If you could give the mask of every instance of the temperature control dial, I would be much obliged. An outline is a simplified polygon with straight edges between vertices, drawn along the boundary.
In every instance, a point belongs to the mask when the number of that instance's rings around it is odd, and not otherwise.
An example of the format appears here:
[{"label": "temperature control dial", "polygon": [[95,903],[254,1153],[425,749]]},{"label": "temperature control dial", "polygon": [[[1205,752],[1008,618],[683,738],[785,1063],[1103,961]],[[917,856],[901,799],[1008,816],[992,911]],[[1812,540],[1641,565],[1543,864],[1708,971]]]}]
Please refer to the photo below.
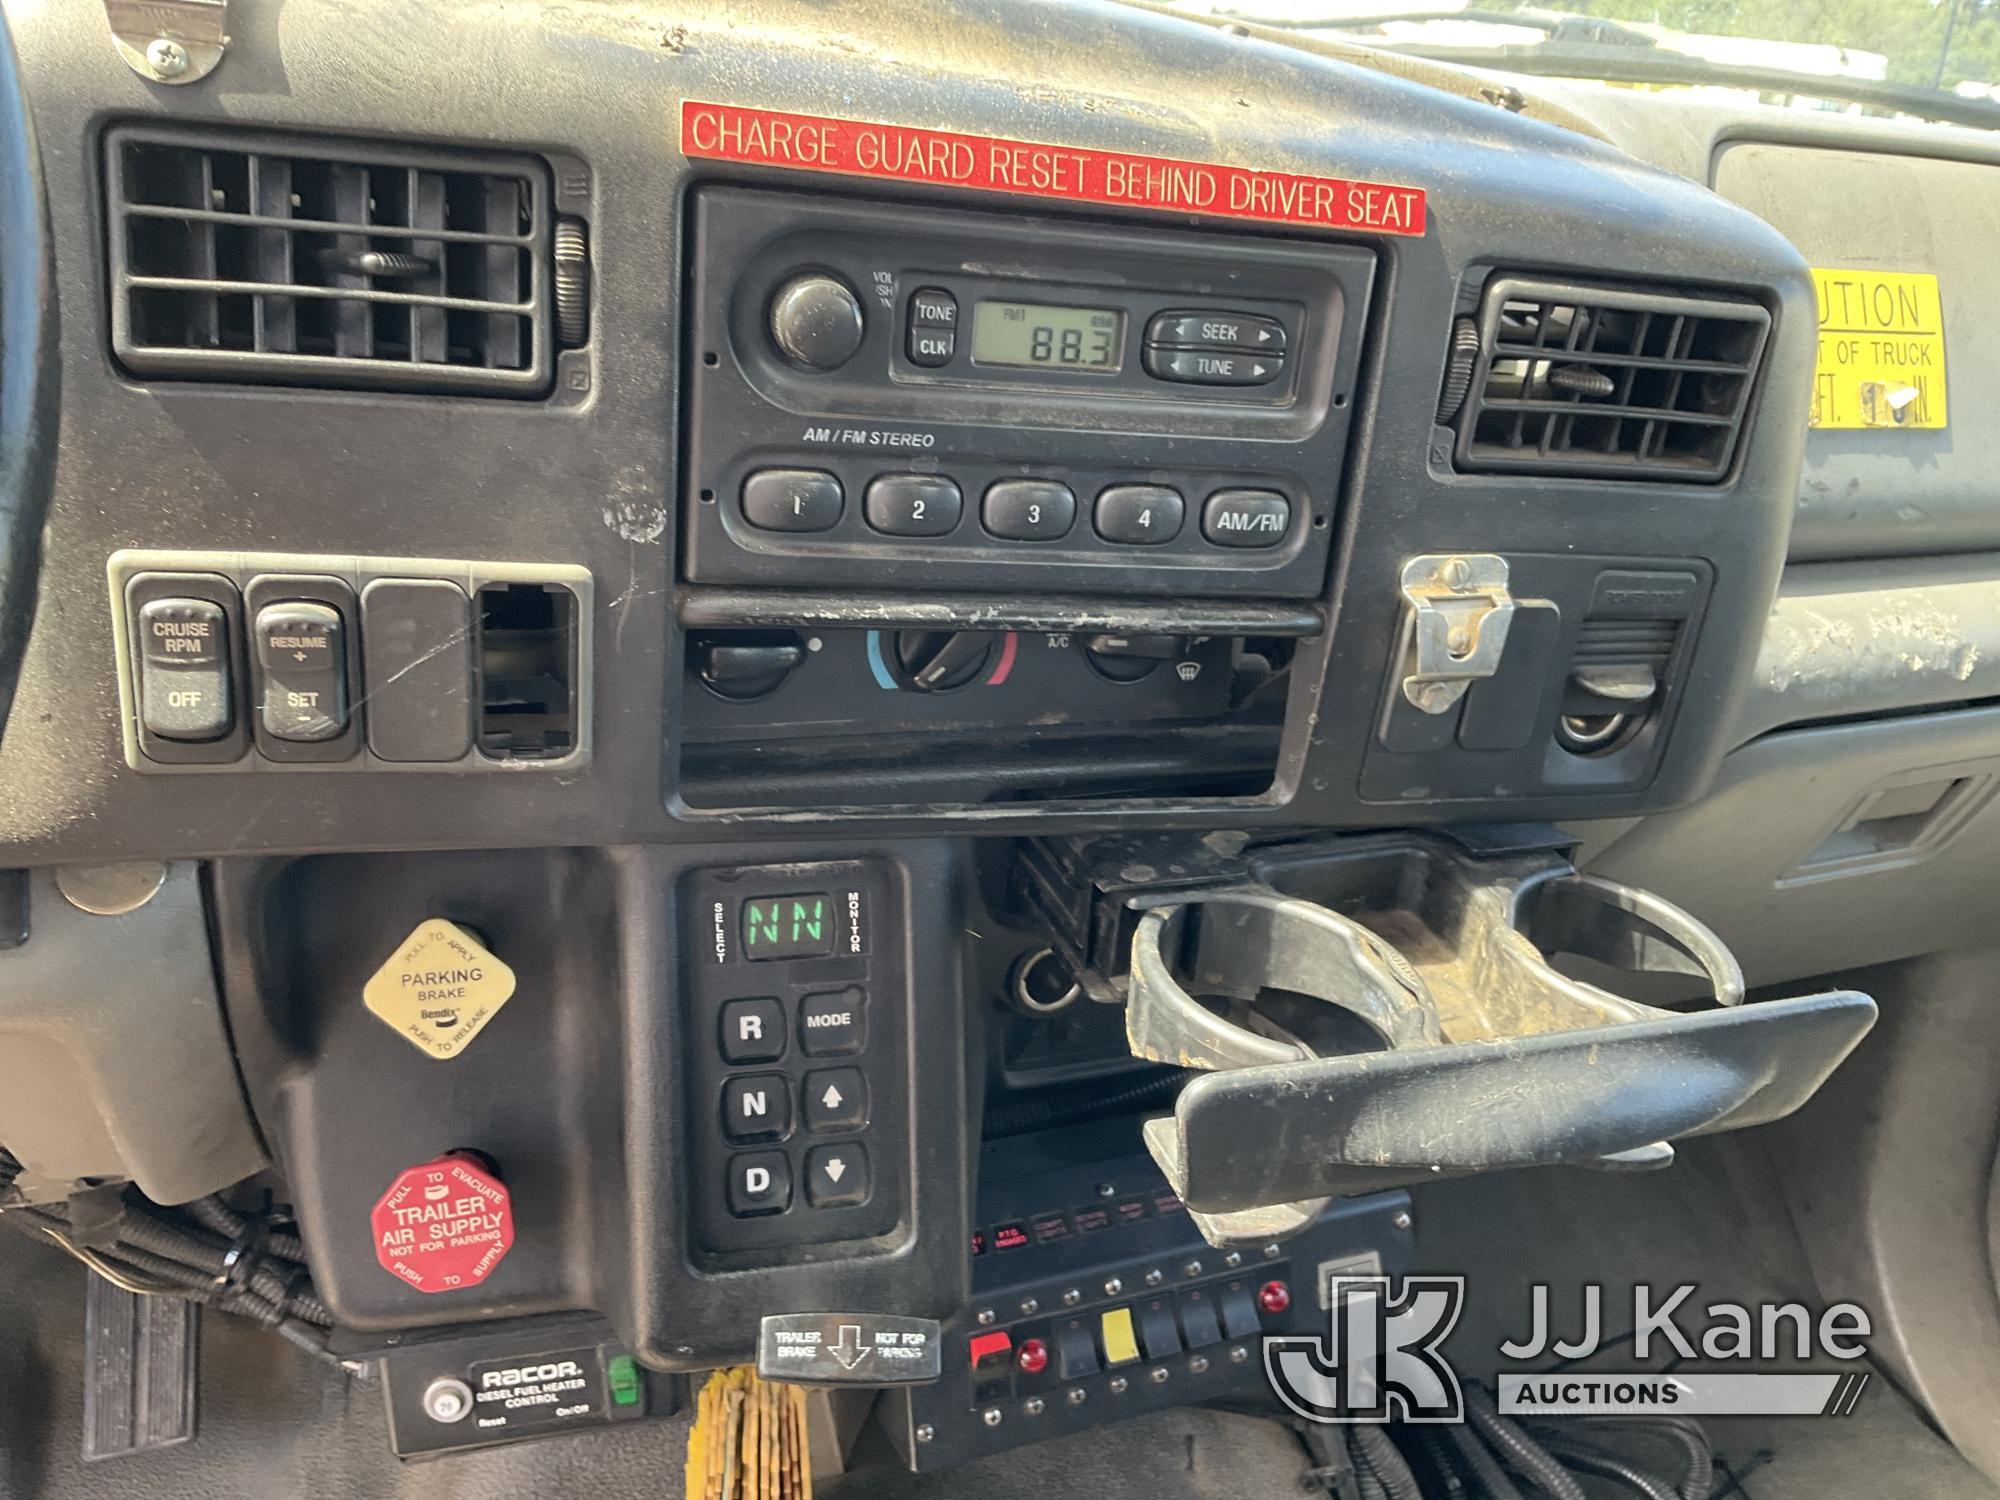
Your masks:
[{"label": "temperature control dial", "polygon": [[905,687],[920,692],[942,692],[961,687],[979,677],[987,668],[1002,637],[996,632],[906,630],[896,633],[893,652],[897,676]]}]

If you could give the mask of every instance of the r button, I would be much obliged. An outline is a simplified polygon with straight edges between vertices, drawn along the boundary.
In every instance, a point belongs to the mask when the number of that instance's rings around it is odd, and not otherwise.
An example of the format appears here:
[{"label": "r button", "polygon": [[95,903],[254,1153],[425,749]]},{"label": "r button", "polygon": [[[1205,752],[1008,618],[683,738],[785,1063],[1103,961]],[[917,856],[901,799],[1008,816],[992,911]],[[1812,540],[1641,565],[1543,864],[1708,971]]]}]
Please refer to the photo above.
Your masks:
[{"label": "r button", "polygon": [[784,1012],[778,1000],[771,998],[729,1000],[722,1006],[720,1044],[724,1060],[733,1064],[775,1061],[784,1054],[786,1043]]},{"label": "r button", "polygon": [[860,986],[850,986],[841,990],[808,995],[801,1001],[799,1027],[802,1052],[811,1057],[846,1055],[860,1051],[866,1039],[866,996]]}]

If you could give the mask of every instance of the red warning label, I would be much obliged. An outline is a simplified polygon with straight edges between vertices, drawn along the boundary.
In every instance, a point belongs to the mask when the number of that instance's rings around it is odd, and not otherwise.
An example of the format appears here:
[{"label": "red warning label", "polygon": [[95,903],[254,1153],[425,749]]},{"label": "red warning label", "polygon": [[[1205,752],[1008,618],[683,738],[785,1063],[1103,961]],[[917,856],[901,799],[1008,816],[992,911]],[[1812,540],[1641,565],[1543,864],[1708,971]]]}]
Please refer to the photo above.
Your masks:
[{"label": "red warning label", "polygon": [[487,1277],[510,1249],[514,1239],[509,1195],[505,1187],[468,1157],[452,1155],[403,1171],[372,1210],[372,1229],[378,1261],[388,1271],[425,1294],[443,1292],[477,1285]]},{"label": "red warning label", "polygon": [[1426,223],[1425,191],[1412,187],[1256,169],[689,101],[682,108],[682,147],[684,155],[745,164],[940,185],[990,192],[1109,205],[1122,205],[1365,233],[1422,236]]}]

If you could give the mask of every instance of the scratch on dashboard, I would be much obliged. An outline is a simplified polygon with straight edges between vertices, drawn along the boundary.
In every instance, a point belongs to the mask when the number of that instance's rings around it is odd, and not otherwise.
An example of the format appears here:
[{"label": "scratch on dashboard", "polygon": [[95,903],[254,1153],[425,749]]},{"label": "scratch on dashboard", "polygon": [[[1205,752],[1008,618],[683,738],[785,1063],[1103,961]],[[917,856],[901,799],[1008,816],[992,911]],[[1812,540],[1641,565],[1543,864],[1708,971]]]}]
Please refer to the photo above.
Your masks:
[{"label": "scratch on dashboard", "polygon": [[1942,608],[1915,593],[1894,593],[1861,609],[1843,611],[1834,606],[1783,608],[1774,614],[1759,661],[1759,676],[1766,690],[1812,698],[1845,698],[1868,686],[1879,687],[1906,677],[1944,677],[1957,682],[1969,681],[1982,656],[1957,612]]}]

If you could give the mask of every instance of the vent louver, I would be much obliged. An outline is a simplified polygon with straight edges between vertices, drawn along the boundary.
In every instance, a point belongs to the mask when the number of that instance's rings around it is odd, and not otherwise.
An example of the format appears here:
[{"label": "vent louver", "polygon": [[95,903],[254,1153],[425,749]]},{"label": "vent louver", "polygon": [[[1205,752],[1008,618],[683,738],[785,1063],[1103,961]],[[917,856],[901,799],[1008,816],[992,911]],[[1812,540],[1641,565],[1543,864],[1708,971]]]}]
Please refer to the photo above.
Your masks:
[{"label": "vent louver", "polygon": [[[1728,475],[1744,427],[1770,325],[1767,310],[1753,302],[1656,294],[1505,276],[1485,288],[1476,324],[1478,343],[1456,419],[1456,465],[1460,470],[1713,483]],[[1471,341],[1464,319],[1454,336],[1454,352],[1463,355]]]},{"label": "vent louver", "polygon": [[545,168],[531,158],[478,156],[266,134],[121,126],[106,133],[113,352],[135,374],[216,381],[534,397],[549,390],[553,362],[548,263],[551,213]]}]

